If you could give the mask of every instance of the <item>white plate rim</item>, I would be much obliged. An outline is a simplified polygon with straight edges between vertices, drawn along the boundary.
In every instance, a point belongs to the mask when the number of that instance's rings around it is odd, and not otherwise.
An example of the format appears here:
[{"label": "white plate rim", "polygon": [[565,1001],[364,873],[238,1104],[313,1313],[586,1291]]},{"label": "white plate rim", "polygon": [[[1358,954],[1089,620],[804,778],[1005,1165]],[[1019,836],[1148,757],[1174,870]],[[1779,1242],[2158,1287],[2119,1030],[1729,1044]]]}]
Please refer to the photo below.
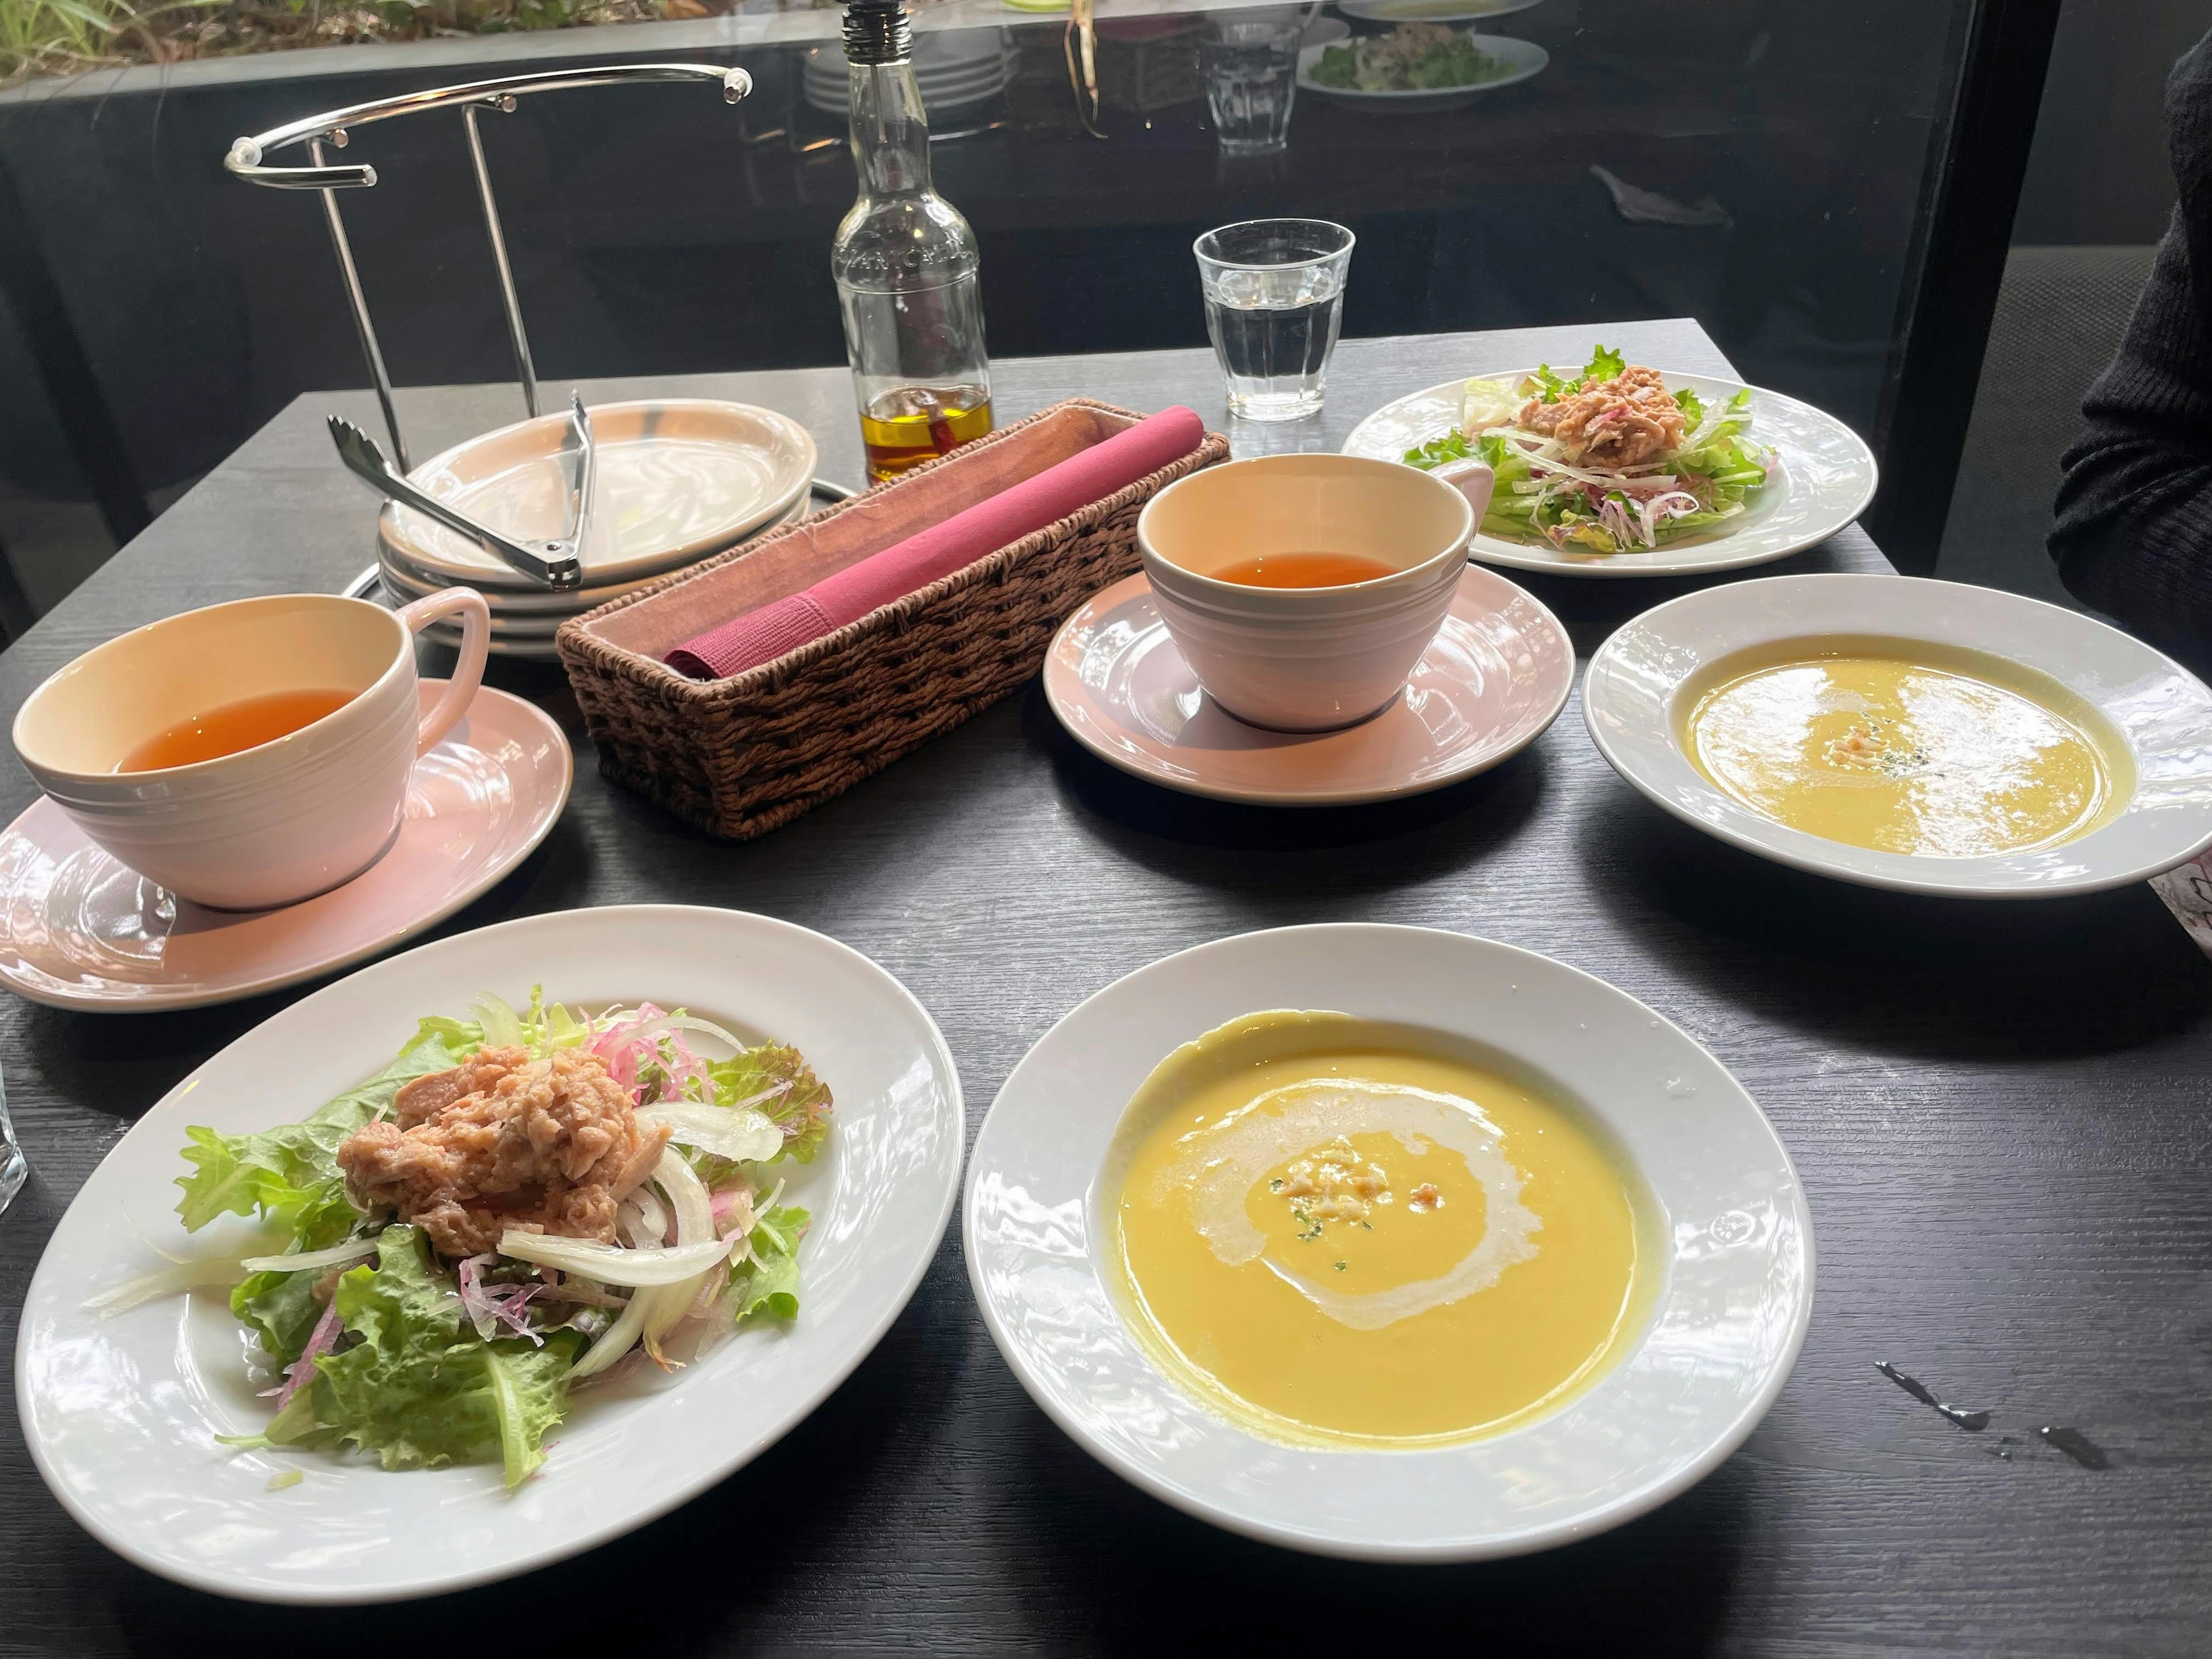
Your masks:
[{"label": "white plate rim", "polygon": [[[1471,544],[1470,558],[1488,565],[1573,577],[1608,580],[1715,574],[1770,562],[1814,547],[1856,521],[1871,501],[1879,484],[1879,466],[1870,447],[1848,425],[1814,405],[1761,387],[1752,386],[1757,414],[1768,411],[1820,429],[1849,452],[1858,486],[1847,508],[1839,501],[1812,522],[1818,526],[1763,543],[1756,539],[1760,516],[1725,536],[1683,546],[1630,554],[1570,557],[1549,548],[1508,541],[1478,531]],[[1340,453],[1397,460],[1403,450],[1380,445],[1368,432],[1382,417],[1426,400],[1447,404],[1456,412],[1461,388],[1468,378],[1514,378],[1532,373],[1534,366],[1471,368],[1466,375],[1393,398],[1361,419],[1347,437]],[[1732,395],[1749,383],[1732,379],[1662,368],[1658,371],[1670,386],[1686,386],[1704,396]],[[1747,535],[1755,539],[1740,550],[1730,550]],[[1785,484],[1794,485],[1795,476],[1787,470],[1785,453]],[[1448,424],[1455,416],[1439,416]]]},{"label": "white plate rim", "polygon": [[[592,407],[595,416],[647,410],[737,411],[798,441],[810,457],[794,493],[788,489],[771,502],[676,550],[592,566],[586,574],[600,576],[594,586],[659,574],[737,542],[787,509],[793,499],[804,500],[819,462],[818,448],[811,432],[793,417],[763,405],[712,398],[663,397],[612,400]],[[443,575],[454,584],[483,584],[535,594],[546,591],[518,574],[434,561],[417,540],[401,533],[404,524],[423,517],[388,501],[378,514],[378,540],[392,544],[415,568]],[[408,477],[416,482],[469,449],[495,442],[552,417],[543,414],[496,428],[453,444],[410,470]]]},{"label": "white plate rim", "polygon": [[[1666,746],[1680,769],[1664,780],[1649,776],[1654,746],[1624,738],[1622,721],[1630,696],[1621,659],[1640,630],[1646,634],[1749,590],[1802,583],[1808,606],[1823,607],[1846,592],[1915,593],[2041,618],[2141,659],[2144,668],[2195,690],[2203,733],[2197,744],[2212,749],[2212,690],[2166,653],[2094,617],[2034,599],[1969,584],[1892,574],[1801,573],[1709,588],[1665,602],[1623,624],[1592,656],[1582,680],[1584,725],[1603,759],[1637,792],[1675,818],[1744,851],[1801,871],[1863,886],[1937,897],[2016,901],[2092,893],[2142,882],[2212,849],[2212,805],[2203,807],[2204,830],[2185,844],[2067,878],[2039,879],[2032,861],[2067,850],[2079,857],[2124,825],[2137,811],[2142,789],[2116,818],[2079,839],[2025,853],[1970,859],[1935,858],[1856,848],[1771,822],[1736,803],[1705,779],[1670,741]],[[1788,638],[1850,634],[1928,639],[1908,618],[1894,623],[1836,624],[1731,643],[1720,655]],[[2027,662],[2100,707],[2099,696],[2039,663]],[[1699,663],[1694,659],[1669,688],[1662,719],[1668,721],[1674,693]],[[1978,641],[1969,647],[2014,660],[2014,653]],[[2200,802],[2212,802],[2212,769],[2208,769]],[[1826,618],[1832,611],[1816,607],[1801,614]]]},{"label": "white plate rim", "polygon": [[1447,788],[1503,765],[1536,744],[1554,724],[1574,694],[1575,656],[1571,638],[1553,612],[1535,596],[1510,581],[1506,585],[1536,611],[1539,625],[1549,628],[1562,646],[1567,669],[1559,695],[1550,709],[1509,746],[1490,755],[1477,754],[1463,767],[1435,779],[1376,789],[1351,788],[1340,791],[1288,795],[1169,776],[1139,766],[1113,748],[1096,741],[1084,723],[1071,720],[1055,682],[1066,671],[1059,667],[1060,641],[1109,590],[1091,595],[1063,622],[1048,648],[1041,677],[1048,703],[1062,729],[1090,754],[1139,781],[1190,796],[1234,804],[1292,809],[1350,806],[1413,797]]},{"label": "white plate rim", "polygon": [[[993,1340],[1026,1393],[1067,1437],[1111,1472],[1178,1510],[1238,1535],[1309,1553],[1367,1562],[1442,1564],[1509,1559],[1584,1539],[1650,1513],[1706,1478],[1739,1449],[1770,1411],[1793,1373],[1808,1334],[1817,1288],[1817,1244],[1803,1183],[1779,1132],[1733,1072],[1695,1037],[1626,991],[1562,960],[1498,940],[1448,929],[1395,923],[1310,923],[1228,936],[1171,953],[1123,975],[1078,1004],[1036,1040],[1002,1084],[979,1130],[963,1182],[962,1240],[972,1293]],[[1667,1478],[1565,1522],[1522,1529],[1472,1547],[1462,1540],[1418,1547],[1379,1545],[1370,1540],[1328,1538],[1237,1515],[1121,1458],[1069,1417],[1004,1322],[992,1291],[985,1254],[975,1236],[977,1194],[985,1179],[994,1118],[1045,1045],[1080,1018],[1095,1017],[1097,1008],[1133,981],[1174,963],[1263,940],[1273,945],[1295,936],[1339,937],[1363,933],[1435,935],[1565,975],[1571,982],[1628,1003],[1658,1029],[1693,1049],[1736,1091],[1769,1138],[1792,1197],[1803,1270],[1788,1331],[1759,1388],[1698,1455]],[[1528,1427],[1572,1409],[1572,1401]],[[1381,1454],[1410,1458],[1420,1453]]]},{"label": "white plate rim", "polygon": [[[790,1432],[844,1382],[877,1346],[909,1303],[939,1252],[959,1192],[964,1163],[965,1108],[957,1063],[933,1015],[902,981],[866,954],[825,934],[777,918],[711,906],[641,904],[592,907],[521,917],[428,945],[372,965],[294,1004],[243,1033],[176,1084],[143,1114],[88,1177],[50,1237],[27,1291],[14,1359],[19,1422],[42,1480],[78,1525],[125,1559],[171,1581],[231,1597],[278,1606],[386,1606],[495,1583],[568,1559],[650,1523],[745,1467]],[[35,1330],[28,1314],[48,1277],[55,1240],[107,1167],[134,1140],[158,1133],[175,1139],[161,1109],[180,1099],[209,1067],[277,1021],[310,1018],[319,1005],[338,1001],[362,976],[393,975],[419,955],[480,939],[550,928],[581,916],[589,927],[677,914],[740,919],[841,957],[906,1003],[928,1035],[949,1118],[947,1173],[925,1247],[916,1249],[903,1281],[841,1364],[823,1373],[801,1402],[786,1408],[777,1423],[729,1462],[709,1465],[634,1510],[586,1525],[574,1534],[486,1565],[472,1565],[368,1597],[315,1589],[240,1588],[234,1581],[161,1558],[114,1533],[57,1480],[43,1443],[33,1431],[26,1378]]]},{"label": "white plate rim", "polygon": [[1480,82],[1432,88],[1368,89],[1328,86],[1311,79],[1310,70],[1323,51],[1346,43],[1339,40],[1300,47],[1295,79],[1298,88],[1317,95],[1369,105],[1435,105],[1445,100],[1468,100],[1478,95],[1516,85],[1541,73],[1550,64],[1550,52],[1539,44],[1516,37],[1486,35],[1469,31],[1471,42],[1477,49],[1516,65],[1513,74]]},{"label": "white plate rim", "polygon": [[[545,726],[562,765],[562,780],[557,800],[526,838],[484,878],[449,903],[398,929],[391,930],[357,948],[305,968],[270,975],[227,989],[165,994],[156,991],[127,1000],[63,997],[0,972],[0,981],[9,992],[29,1001],[78,1012],[130,1014],[183,1011],[216,1006],[299,985],[359,964],[442,923],[483,896],[516,870],[540,847],[563,815],[574,787],[574,755],[568,736],[545,712],[526,700],[492,686],[480,685],[477,696],[494,696],[527,711]],[[36,801],[8,826],[11,829],[37,805]],[[442,684],[442,681],[425,679],[423,685]]]}]

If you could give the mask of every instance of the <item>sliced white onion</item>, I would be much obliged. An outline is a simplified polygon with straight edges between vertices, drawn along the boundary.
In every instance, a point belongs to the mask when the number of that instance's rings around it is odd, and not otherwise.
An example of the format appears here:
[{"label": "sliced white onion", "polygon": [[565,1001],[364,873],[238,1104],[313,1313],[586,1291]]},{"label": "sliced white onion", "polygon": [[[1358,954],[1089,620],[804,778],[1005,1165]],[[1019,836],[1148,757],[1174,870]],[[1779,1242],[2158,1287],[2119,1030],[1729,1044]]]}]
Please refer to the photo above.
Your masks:
[{"label": "sliced white onion", "polygon": [[321,1269],[359,1260],[375,1252],[378,1247],[374,1237],[352,1239],[321,1250],[294,1254],[249,1256],[238,1264],[248,1273],[286,1273]]},{"label": "sliced white onion", "polygon": [[501,1255],[571,1273],[602,1284],[635,1287],[665,1286],[687,1282],[727,1255],[727,1244],[712,1237],[710,1227],[707,1242],[667,1248],[629,1249],[595,1242],[511,1229],[503,1234],[497,1249]]},{"label": "sliced white onion", "polygon": [[237,1257],[215,1257],[177,1261],[164,1269],[125,1282],[85,1301],[82,1307],[105,1319],[149,1301],[195,1289],[234,1286],[247,1275],[246,1270]]},{"label": "sliced white onion", "polygon": [[669,1226],[668,1214],[658,1197],[646,1185],[640,1185],[623,1202],[617,1219],[628,1227],[634,1244],[660,1243],[666,1240]]},{"label": "sliced white onion", "polygon": [[755,1110],[733,1110],[702,1102],[673,1101],[639,1109],[635,1115],[640,1123],[649,1127],[665,1124],[670,1127],[672,1140],[719,1157],[738,1161],[757,1161],[772,1158],[781,1152],[786,1140],[781,1128],[765,1115]]},{"label": "sliced white onion", "polygon": [[744,1050],[747,1046],[741,1039],[718,1024],[689,1014],[673,1014],[653,1019],[635,1035],[640,1037],[648,1039],[670,1031],[689,1031],[710,1036],[725,1043],[734,1052]]},{"label": "sliced white onion", "polygon": [[574,1383],[608,1370],[635,1345],[653,1291],[641,1290],[633,1294],[621,1316],[572,1368],[568,1378]]},{"label": "sliced white onion", "polygon": [[[731,1247],[729,1241],[717,1239],[713,1219],[711,1195],[686,1161],[672,1151],[665,1152],[653,1177],[666,1194],[675,1218],[679,1249],[702,1240],[719,1243],[725,1260]],[[641,1334],[649,1353],[658,1360],[659,1340],[681,1321],[713,1275],[712,1265],[691,1279],[655,1291],[643,1317]]]}]

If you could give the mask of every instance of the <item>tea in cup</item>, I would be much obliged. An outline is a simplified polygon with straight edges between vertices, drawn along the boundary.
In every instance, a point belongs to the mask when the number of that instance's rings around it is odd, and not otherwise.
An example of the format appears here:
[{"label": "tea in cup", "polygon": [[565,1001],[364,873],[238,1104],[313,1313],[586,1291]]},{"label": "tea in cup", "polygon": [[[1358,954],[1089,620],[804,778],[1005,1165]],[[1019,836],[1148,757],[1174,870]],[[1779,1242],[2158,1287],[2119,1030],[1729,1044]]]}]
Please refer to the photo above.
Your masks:
[{"label": "tea in cup", "polygon": [[1322,732],[1355,724],[1376,714],[1397,696],[1440,628],[1457,591],[1469,541],[1488,499],[1492,473],[1479,463],[1461,463],[1448,478],[1394,462],[1337,455],[1298,453],[1230,462],[1194,472],[1157,495],[1140,514],[1135,536],[1164,624],[1206,693],[1227,712],[1249,724],[1289,732]]},{"label": "tea in cup", "polygon": [[[195,611],[137,629],[87,653],[48,678],[21,705],[12,729],[15,750],[37,782],[94,842],[128,866],[182,897],[214,908],[259,909],[295,902],[346,883],[375,862],[398,836],[414,761],[453,728],[477,693],[486,658],[489,619],[485,600],[471,589],[453,587],[392,611],[363,600],[317,594],[248,599]],[[464,639],[451,684],[427,716],[420,709],[413,635],[431,621],[458,617]]]}]

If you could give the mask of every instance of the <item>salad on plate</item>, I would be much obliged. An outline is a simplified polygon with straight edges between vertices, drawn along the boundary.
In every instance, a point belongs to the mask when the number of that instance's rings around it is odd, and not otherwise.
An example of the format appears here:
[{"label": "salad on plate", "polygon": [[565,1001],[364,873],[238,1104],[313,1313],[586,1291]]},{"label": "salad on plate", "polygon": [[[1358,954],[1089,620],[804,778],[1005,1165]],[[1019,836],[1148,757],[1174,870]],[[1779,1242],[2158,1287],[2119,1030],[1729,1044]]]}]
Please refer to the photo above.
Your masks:
[{"label": "salad on plate", "polygon": [[1496,483],[1480,529],[1486,534],[1522,543],[1541,541],[1564,551],[1611,555],[1645,551],[1732,526],[1778,478],[1781,457],[1746,435],[1753,422],[1748,387],[1725,399],[1707,399],[1686,386],[1668,390],[1661,374],[1601,344],[1583,370],[1559,374],[1546,365],[1521,379],[1472,379],[1462,388],[1461,420],[1451,431],[1405,453],[1405,462],[1427,470],[1455,460],[1479,459],[1492,467]]},{"label": "salad on plate", "polygon": [[108,1314],[167,1292],[230,1284],[229,1304],[269,1370],[270,1420],[236,1447],[356,1448],[392,1470],[497,1459],[511,1490],[544,1463],[544,1437],[568,1413],[572,1389],[644,1365],[670,1368],[746,1322],[794,1317],[806,1210],[781,1200],[791,1166],[810,1163],[828,1135],[831,1095],[794,1048],[744,1042],[716,1022],[643,1003],[586,1016],[533,993],[525,1011],[487,994],[462,1018],[426,1018],[390,1065],[295,1124],[240,1136],[190,1127],[179,1212],[189,1231],[229,1214],[258,1218],[264,1234],[238,1256],[186,1263],[107,1291],[91,1305]]},{"label": "salad on plate", "polygon": [[1479,49],[1473,32],[1456,31],[1437,23],[1406,22],[1387,33],[1327,46],[1307,70],[1308,79],[1319,87],[1369,92],[1437,90],[1480,85],[1515,75],[1520,67]]}]

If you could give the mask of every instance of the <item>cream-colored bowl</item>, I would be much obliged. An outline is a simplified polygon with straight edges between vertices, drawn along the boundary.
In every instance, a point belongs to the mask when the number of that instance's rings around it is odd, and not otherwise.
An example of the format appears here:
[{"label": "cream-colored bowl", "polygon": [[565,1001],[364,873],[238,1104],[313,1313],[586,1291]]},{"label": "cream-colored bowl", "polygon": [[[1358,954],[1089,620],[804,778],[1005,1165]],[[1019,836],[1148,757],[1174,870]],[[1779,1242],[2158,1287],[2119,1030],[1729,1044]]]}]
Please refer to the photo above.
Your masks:
[{"label": "cream-colored bowl", "polygon": [[[1200,470],[1158,493],[1140,514],[1136,533],[1144,568],[1167,629],[1205,690],[1227,712],[1252,725],[1291,732],[1331,731],[1370,718],[1395,698],[1447,615],[1492,480],[1487,467],[1465,466],[1449,481],[1399,464],[1339,455],[1304,454],[1258,458]],[[1218,580],[1214,574],[1242,560],[1291,551],[1362,555],[1391,566],[1392,574],[1338,587],[1266,588]]]},{"label": "cream-colored bowl", "polygon": [[[188,900],[221,909],[260,909],[303,900],[348,881],[377,860],[398,833],[414,760],[454,726],[475,695],[485,657],[489,617],[481,595],[459,587],[417,601],[395,614],[368,602],[321,594],[249,599],[188,612],[118,636],[57,672],[23,702],[12,726],[15,751],[39,784],[91,839],[127,866]],[[249,698],[289,690],[353,690],[353,699],[324,718],[255,747],[187,766],[128,772],[115,769],[135,749],[185,719]],[[427,717],[419,715],[413,633],[446,616],[461,618],[465,642],[447,692]]]}]

